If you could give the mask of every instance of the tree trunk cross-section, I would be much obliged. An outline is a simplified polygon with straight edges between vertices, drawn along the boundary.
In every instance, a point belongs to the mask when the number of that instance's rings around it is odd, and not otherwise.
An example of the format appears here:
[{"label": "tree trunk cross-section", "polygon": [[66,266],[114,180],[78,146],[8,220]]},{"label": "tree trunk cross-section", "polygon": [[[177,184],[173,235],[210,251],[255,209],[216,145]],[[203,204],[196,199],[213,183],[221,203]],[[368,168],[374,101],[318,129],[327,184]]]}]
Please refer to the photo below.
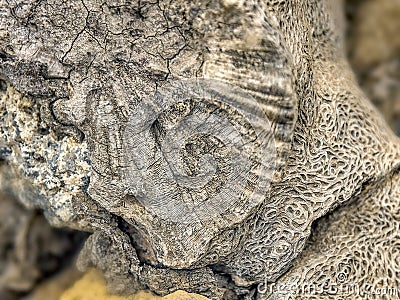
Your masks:
[{"label": "tree trunk cross-section", "polygon": [[[162,295],[181,289],[202,294],[214,299],[281,299],[280,291],[266,290],[270,283],[324,284],[321,277],[332,276],[332,281],[345,278],[361,284],[369,280],[360,266],[399,270],[398,231],[384,231],[384,239],[366,240],[368,232],[381,230],[364,219],[379,213],[379,200],[387,203],[384,218],[393,226],[399,226],[398,211],[394,208],[399,198],[398,169],[400,161],[400,143],[359,89],[344,57],[340,5],[334,0],[277,1],[259,0],[183,1],[10,1],[0,0],[0,73],[2,80],[0,156],[11,168],[1,183],[14,188],[20,201],[29,207],[41,207],[52,224],[92,232],[80,256],[80,266],[85,267],[93,265],[103,270],[111,289],[119,293],[147,289]],[[389,272],[383,279],[388,286],[400,287],[399,279]],[[332,216],[321,220],[310,239],[312,223],[333,211]],[[370,242],[384,243],[384,250],[368,248]],[[291,290],[293,298],[307,298]],[[355,233],[354,228],[369,228]]]}]

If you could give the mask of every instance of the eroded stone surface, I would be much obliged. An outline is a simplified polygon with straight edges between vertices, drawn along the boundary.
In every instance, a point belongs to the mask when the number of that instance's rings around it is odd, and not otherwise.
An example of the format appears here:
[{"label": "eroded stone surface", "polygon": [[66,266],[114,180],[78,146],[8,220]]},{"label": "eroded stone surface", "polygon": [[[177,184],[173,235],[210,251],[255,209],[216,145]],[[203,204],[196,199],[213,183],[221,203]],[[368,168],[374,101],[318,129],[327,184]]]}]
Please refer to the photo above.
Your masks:
[{"label": "eroded stone surface", "polygon": [[[4,132],[2,157],[14,168],[8,178],[29,181],[37,198],[25,198],[25,204],[43,207],[53,223],[94,231],[81,254],[81,266],[96,266],[104,271],[111,288],[120,292],[147,288],[159,294],[166,294],[181,288],[215,298],[254,297],[259,282],[275,280],[285,273],[303,249],[314,221],[383,180],[397,167],[400,161],[400,149],[398,141],[359,89],[343,55],[343,37],[337,26],[342,17],[335,1],[310,1],[292,1],[202,1],[194,3],[161,1],[128,3],[27,1],[0,2],[1,19],[0,72],[11,85],[6,88],[2,99]],[[238,218],[184,223],[168,220],[146,208],[137,189],[129,189],[128,182],[141,182],[127,173],[125,129],[137,112],[164,88],[178,80],[195,77],[219,79],[239,87],[255,99],[270,124],[277,155],[275,173],[264,200]],[[254,130],[238,107],[206,98],[188,99],[167,107],[147,130],[149,149],[162,147],[163,139],[178,121],[203,111],[216,118],[218,114],[248,138]],[[199,159],[213,146],[222,141],[203,134],[188,137],[198,154],[185,149],[175,163],[188,162],[188,178],[206,174],[201,170],[213,168],[212,161]],[[155,151],[143,151],[143,169],[153,168]],[[39,170],[30,162],[38,152],[44,160]],[[252,141],[253,153],[261,145],[256,136]],[[156,188],[162,191],[169,187],[161,180]],[[46,130],[39,136],[42,121]],[[158,169],[151,175],[156,183]],[[22,107],[29,107],[31,112],[25,113]],[[57,168],[50,168],[53,158]]]}]

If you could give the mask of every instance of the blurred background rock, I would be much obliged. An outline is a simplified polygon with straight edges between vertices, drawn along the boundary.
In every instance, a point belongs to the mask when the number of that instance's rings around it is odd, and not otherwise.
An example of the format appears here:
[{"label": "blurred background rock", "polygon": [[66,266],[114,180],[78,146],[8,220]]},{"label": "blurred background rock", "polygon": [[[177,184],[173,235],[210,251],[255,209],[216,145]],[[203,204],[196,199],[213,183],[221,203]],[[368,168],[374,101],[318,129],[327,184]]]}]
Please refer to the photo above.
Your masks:
[{"label": "blurred background rock", "polygon": [[349,61],[357,75],[360,85],[364,91],[382,113],[395,132],[400,136],[400,0],[347,0],[346,5],[346,16],[348,21],[347,28],[347,45]]},{"label": "blurred background rock", "polygon": [[[58,299],[63,289],[66,289],[71,284],[71,280],[77,279],[80,275],[73,263],[75,256],[87,234],[66,229],[52,228],[39,211],[24,209],[12,195],[0,190],[0,300],[33,299],[45,299],[45,298],[31,298],[35,293],[44,287],[46,290],[46,300]],[[63,272],[68,269],[68,281],[64,276],[60,276],[55,284],[44,284],[48,278]]]}]

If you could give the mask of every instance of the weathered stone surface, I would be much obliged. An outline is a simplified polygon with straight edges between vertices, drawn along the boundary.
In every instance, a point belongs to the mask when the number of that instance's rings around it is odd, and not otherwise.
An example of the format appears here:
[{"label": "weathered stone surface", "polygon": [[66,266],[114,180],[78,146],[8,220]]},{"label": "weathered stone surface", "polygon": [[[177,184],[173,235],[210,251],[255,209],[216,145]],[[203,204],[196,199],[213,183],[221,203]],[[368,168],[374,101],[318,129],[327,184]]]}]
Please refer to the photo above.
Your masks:
[{"label": "weathered stone surface", "polygon": [[93,231],[80,256],[81,267],[95,266],[103,270],[111,289],[120,292],[133,292],[139,289],[147,289],[162,295],[181,289],[202,294],[215,299],[253,298],[256,294],[258,284],[264,281],[275,281],[287,271],[304,248],[314,222],[334,209],[358,197],[388,178],[400,164],[400,143],[360,90],[344,56],[343,35],[338,28],[341,18],[338,1],[201,1],[194,3],[175,1],[112,3],[93,1],[22,1],[0,2],[0,72],[8,84],[3,84],[2,111],[2,157],[12,167],[7,178],[7,186],[29,182],[30,190],[20,189],[20,197],[26,205],[43,208],[51,223]]}]

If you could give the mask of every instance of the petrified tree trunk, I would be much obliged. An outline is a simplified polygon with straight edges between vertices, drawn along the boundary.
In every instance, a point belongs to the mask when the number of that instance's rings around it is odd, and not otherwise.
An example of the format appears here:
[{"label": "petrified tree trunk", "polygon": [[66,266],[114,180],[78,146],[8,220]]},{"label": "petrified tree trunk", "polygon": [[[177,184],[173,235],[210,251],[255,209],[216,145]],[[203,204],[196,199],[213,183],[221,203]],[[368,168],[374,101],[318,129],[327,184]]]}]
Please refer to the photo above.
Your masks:
[{"label": "petrified tree trunk", "polygon": [[[27,205],[43,208],[51,223],[93,232],[81,253],[80,266],[94,265],[104,271],[113,291],[129,292],[145,288],[162,295],[181,288],[217,299],[280,297],[279,293],[266,293],[260,289],[262,283],[297,279],[299,284],[312,280],[320,285],[324,274],[340,281],[343,264],[356,282],[364,283],[368,279],[351,266],[360,259],[368,265],[375,262],[364,242],[365,233],[350,234],[353,222],[339,212],[328,225],[323,225],[322,236],[301,254],[311,233],[311,223],[351,200],[373,207],[382,196],[389,204],[398,199],[395,188],[387,192],[386,187],[395,184],[400,158],[400,144],[359,89],[344,57],[339,5],[336,1],[224,1],[174,1],[109,3],[94,1],[45,2],[41,1],[1,3],[0,70],[8,84],[2,99],[3,156],[12,168],[14,176],[7,185],[30,181],[29,187],[18,190],[21,201]],[[392,240],[384,251],[389,259],[378,261],[377,270],[388,267],[393,272],[379,278],[397,287],[400,281],[392,274],[398,267],[397,232],[387,232]],[[338,250],[330,253],[325,261],[317,249]],[[360,218],[376,212],[370,209],[359,210]],[[391,224],[397,224],[396,211],[390,210]],[[332,232],[340,235],[335,240],[327,237]],[[369,224],[368,231],[379,230]],[[363,204],[354,204],[351,212]]]}]

